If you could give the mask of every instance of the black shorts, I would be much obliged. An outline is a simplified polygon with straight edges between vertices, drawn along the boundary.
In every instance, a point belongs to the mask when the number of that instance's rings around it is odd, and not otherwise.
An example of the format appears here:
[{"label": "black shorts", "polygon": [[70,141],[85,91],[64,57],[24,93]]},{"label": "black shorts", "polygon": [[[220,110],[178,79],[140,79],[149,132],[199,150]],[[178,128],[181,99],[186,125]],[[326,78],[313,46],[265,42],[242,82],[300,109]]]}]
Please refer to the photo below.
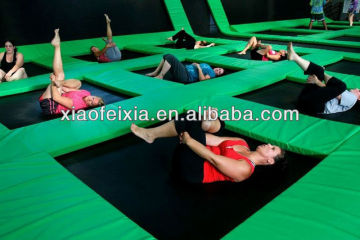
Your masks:
[{"label": "black shorts", "polygon": [[311,14],[311,20],[312,22],[317,21],[324,21],[325,19],[325,17],[323,13],[319,13],[321,14]]},{"label": "black shorts", "polygon": [[309,66],[308,67],[304,72],[305,75],[316,75],[319,80],[324,81],[325,77],[324,69],[323,67],[313,63],[314,62],[310,62]]},{"label": "black shorts", "polygon": [[[202,183],[204,176],[204,164],[205,160],[188,147],[186,144],[179,144],[176,149],[174,153],[173,160],[173,173],[179,178],[189,183]],[[191,137],[200,143],[206,146],[206,132],[203,131],[201,125],[201,121],[190,121],[186,120],[182,121],[178,119],[175,123],[175,127],[178,134],[187,131]],[[225,125],[223,121],[219,121],[221,122],[221,126],[218,133],[224,129]],[[183,118],[186,119],[186,115],[184,114],[179,116],[179,119]]]},{"label": "black shorts", "polygon": [[39,102],[40,104],[40,106],[44,115],[49,116],[49,115],[53,115],[57,114],[56,111],[58,104],[58,103],[54,101],[54,100],[50,98],[45,98],[47,99],[44,99]]},{"label": "black shorts", "polygon": [[176,57],[171,54],[165,54],[163,57],[163,59],[167,61],[171,66],[170,71],[169,69],[168,73],[163,77],[168,80],[172,80],[176,82],[185,83],[189,83],[189,76],[188,72],[186,68]]},{"label": "black shorts", "polygon": [[252,60],[258,60],[262,61],[263,57],[263,55],[262,55],[257,52],[259,50],[258,46],[257,48],[251,49],[250,55]]}]

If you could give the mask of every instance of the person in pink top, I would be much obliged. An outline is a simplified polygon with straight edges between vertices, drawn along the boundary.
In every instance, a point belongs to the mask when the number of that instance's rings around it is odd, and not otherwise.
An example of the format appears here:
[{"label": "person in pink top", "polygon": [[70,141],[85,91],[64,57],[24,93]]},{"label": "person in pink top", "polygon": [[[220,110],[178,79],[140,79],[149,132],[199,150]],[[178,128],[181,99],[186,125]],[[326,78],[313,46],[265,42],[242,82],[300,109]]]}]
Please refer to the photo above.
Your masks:
[{"label": "person in pink top", "polygon": [[258,41],[255,36],[251,37],[246,46],[242,51],[237,54],[244,55],[245,55],[248,49],[252,50],[251,51],[250,53],[252,61],[253,60],[268,61],[277,61],[286,60],[287,58],[287,51],[285,50],[280,50],[277,52],[273,50],[271,45],[267,45],[261,44],[261,41],[259,40]]},{"label": "person in pink top", "polygon": [[60,44],[59,29],[55,29],[55,35],[51,43],[54,47],[53,72],[50,76],[51,83],[45,91],[41,96],[39,100],[41,109],[45,115],[52,115],[61,114],[61,110],[75,110],[84,109],[90,107],[95,107],[104,105],[104,101],[99,97],[95,96],[91,96],[90,92],[80,89],[81,85],[81,81],[74,79],[65,80],[65,75],[63,69],[61,54]]}]

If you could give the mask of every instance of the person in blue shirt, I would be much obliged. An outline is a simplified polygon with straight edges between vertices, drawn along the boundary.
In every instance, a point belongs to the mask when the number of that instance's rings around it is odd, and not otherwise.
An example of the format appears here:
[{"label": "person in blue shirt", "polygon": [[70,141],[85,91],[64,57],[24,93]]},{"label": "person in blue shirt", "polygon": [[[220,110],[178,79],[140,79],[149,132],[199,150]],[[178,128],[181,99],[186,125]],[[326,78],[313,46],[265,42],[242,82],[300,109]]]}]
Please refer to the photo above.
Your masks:
[{"label": "person in blue shirt", "polygon": [[311,17],[309,27],[309,29],[312,29],[313,22],[316,21],[320,22],[319,21],[323,22],[323,23],[325,30],[328,30],[327,25],[325,19],[324,12],[323,8],[326,3],[330,1],[331,0],[312,0],[310,1],[311,11]]},{"label": "person in blue shirt", "polygon": [[306,60],[297,55],[292,46],[292,42],[288,44],[288,60],[293,61],[298,64],[305,74],[309,75],[305,86],[299,96],[298,101],[298,109],[302,112],[313,115],[314,114],[328,114],[342,112],[349,110],[360,100],[360,93],[359,89],[355,89],[347,90],[346,84],[340,80],[325,73],[324,68],[312,62]]},{"label": "person in blue shirt", "polygon": [[224,68],[213,68],[209,65],[205,63],[200,63],[202,64],[195,63],[188,65],[184,65],[174,56],[170,54],[165,54],[163,58],[155,71],[151,73],[145,74],[148,76],[163,79],[163,78],[171,80],[182,83],[191,83],[206,80],[220,76],[224,74]]}]

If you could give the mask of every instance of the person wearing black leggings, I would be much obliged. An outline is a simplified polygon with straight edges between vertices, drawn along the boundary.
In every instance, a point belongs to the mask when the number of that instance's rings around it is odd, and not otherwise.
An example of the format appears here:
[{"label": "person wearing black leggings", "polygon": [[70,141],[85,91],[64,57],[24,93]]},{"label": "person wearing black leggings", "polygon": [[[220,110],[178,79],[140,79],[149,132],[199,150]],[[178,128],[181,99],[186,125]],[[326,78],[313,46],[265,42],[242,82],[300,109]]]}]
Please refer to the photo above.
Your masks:
[{"label": "person wearing black leggings", "polygon": [[131,131],[137,136],[149,143],[153,143],[158,138],[173,137],[180,136],[180,143],[175,152],[173,160],[173,167],[174,171],[179,178],[190,183],[208,183],[220,181],[226,181],[239,182],[249,178],[254,171],[256,165],[271,165],[284,156],[284,152],[277,146],[269,144],[264,144],[257,147],[255,151],[250,151],[248,146],[244,139],[233,137],[219,137],[212,134],[222,130],[224,126],[219,119],[213,121],[207,120],[189,121],[186,114],[182,120],[170,121],[160,126],[152,128],[145,129],[132,124]]},{"label": "person wearing black leggings", "polygon": [[205,41],[196,41],[194,37],[193,37],[187,33],[186,33],[184,29],[183,29],[173,36],[168,38],[168,40],[172,41],[176,41],[175,46],[177,48],[195,49],[202,48],[211,47],[216,45],[213,43],[209,44]]},{"label": "person wearing black leggings", "polygon": [[313,114],[323,113],[327,114],[347,111],[353,107],[360,98],[360,93],[359,89],[346,90],[347,88],[346,84],[339,79],[331,76],[325,73],[324,68],[312,62],[306,60],[297,55],[293,48],[292,43],[288,43],[288,60],[296,62],[304,71],[304,74],[309,75],[307,82],[298,99],[298,109],[304,113]]},{"label": "person wearing black leggings", "polygon": [[224,68],[213,68],[209,65],[205,63],[200,63],[202,64],[195,63],[187,65],[182,64],[174,55],[170,54],[165,54],[162,59],[155,71],[154,71],[145,75],[152,77],[156,77],[155,78],[172,80],[176,82],[185,83],[191,83],[206,80],[220,76],[224,74]]}]

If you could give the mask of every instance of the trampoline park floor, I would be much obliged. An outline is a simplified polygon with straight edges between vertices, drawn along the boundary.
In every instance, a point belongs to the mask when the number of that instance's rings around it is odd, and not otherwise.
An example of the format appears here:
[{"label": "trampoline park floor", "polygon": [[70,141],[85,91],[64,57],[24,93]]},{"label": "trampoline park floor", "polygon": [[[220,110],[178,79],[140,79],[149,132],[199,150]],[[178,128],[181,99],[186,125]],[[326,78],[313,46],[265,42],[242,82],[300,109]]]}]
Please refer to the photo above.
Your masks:
[{"label": "trampoline park floor", "polygon": [[341,37],[337,37],[332,39],[332,40],[347,41],[358,42],[360,41],[360,37],[359,37],[343,36]]},{"label": "trampoline park floor", "polygon": [[35,63],[29,62],[24,64],[23,68],[24,67],[29,78],[30,77],[36,76],[44,74],[48,74],[52,72],[52,70],[50,70],[42,66]]},{"label": "trampoline park floor", "polygon": [[326,70],[335,72],[347,74],[360,76],[360,62],[349,61],[347,60],[343,60],[336,63],[329,65],[326,66]]},{"label": "trampoline park floor", "polygon": [[[252,148],[263,142],[275,144],[287,150],[286,162],[273,167],[257,167],[252,178],[240,183],[217,183],[199,186],[190,186],[178,181],[172,170],[172,156],[178,142],[177,138],[157,140],[154,144],[147,144],[129,134],[131,121],[102,121],[66,122],[59,119],[47,121],[40,114],[38,99],[49,80],[48,69],[39,69],[30,74],[35,76],[28,79],[0,84],[0,180],[0,212],[0,239],[50,238],[109,239],[216,239],[223,237],[227,239],[356,239],[358,235],[360,205],[359,196],[360,120],[359,105],[347,112],[333,115],[326,120],[301,114],[299,122],[281,122],[274,120],[257,122],[239,121],[228,121],[224,135],[240,136],[247,140]],[[164,4],[172,23],[173,31],[119,36],[114,37],[122,44],[123,51],[123,59],[138,58],[133,61],[123,61],[107,64],[88,63],[80,60],[90,61],[89,48],[97,39],[76,40],[75,51],[71,40],[62,42],[62,54],[65,72],[71,78],[86,79],[82,87],[104,98],[111,109],[119,106],[131,110],[135,105],[154,112],[160,109],[184,111],[191,107],[208,104],[217,108],[228,110],[232,107],[249,108],[256,112],[266,109],[293,109],[303,84],[297,84],[305,78],[296,65],[288,61],[282,61],[275,64],[263,64],[223,57],[225,53],[233,53],[244,47],[248,39],[217,34],[206,40],[219,42],[219,46],[196,50],[158,48],[167,43],[166,38],[182,28],[192,29],[180,0],[165,0]],[[348,68],[353,71],[340,72],[349,86],[360,88],[360,76],[353,70],[360,60],[360,49],[357,43],[323,39],[323,33],[311,34],[307,39],[299,33],[296,38],[310,43],[293,42],[295,47],[303,47],[308,60],[327,66],[327,70],[337,72],[342,59],[354,61],[350,67],[340,66],[341,70]],[[212,66],[223,66],[229,74],[221,78],[188,85],[178,84],[142,76],[159,63],[162,55],[168,53],[174,54],[179,58],[199,62],[206,61]],[[51,66],[52,51],[42,51],[43,44],[19,46],[20,51],[26,52],[28,64]],[[208,5],[213,4],[221,9],[213,16],[219,28],[228,22],[220,0],[207,0]],[[326,33],[326,38],[358,35],[358,28],[343,27],[347,30],[335,29]],[[265,40],[262,42],[286,46],[286,36],[277,36],[276,40]],[[242,35],[266,30],[255,27]],[[133,121],[144,126],[151,126],[153,122]],[[282,27],[280,22],[266,22],[275,26]],[[116,92],[129,93],[131,99]],[[305,22],[300,19],[295,21],[301,26]]]},{"label": "trampoline park floor", "polygon": [[[68,154],[57,158],[58,162],[131,219],[158,239],[219,239],[290,186],[319,163],[319,159],[302,156],[291,152],[287,153],[286,161],[271,167],[258,167],[252,177],[241,183],[217,183],[201,186],[191,186],[180,182],[172,171],[172,158],[178,142],[178,138],[158,139],[152,144],[148,144],[132,135],[126,135],[119,138]],[[252,148],[262,143],[251,139],[245,138]],[[223,136],[239,136],[226,130]]]}]

